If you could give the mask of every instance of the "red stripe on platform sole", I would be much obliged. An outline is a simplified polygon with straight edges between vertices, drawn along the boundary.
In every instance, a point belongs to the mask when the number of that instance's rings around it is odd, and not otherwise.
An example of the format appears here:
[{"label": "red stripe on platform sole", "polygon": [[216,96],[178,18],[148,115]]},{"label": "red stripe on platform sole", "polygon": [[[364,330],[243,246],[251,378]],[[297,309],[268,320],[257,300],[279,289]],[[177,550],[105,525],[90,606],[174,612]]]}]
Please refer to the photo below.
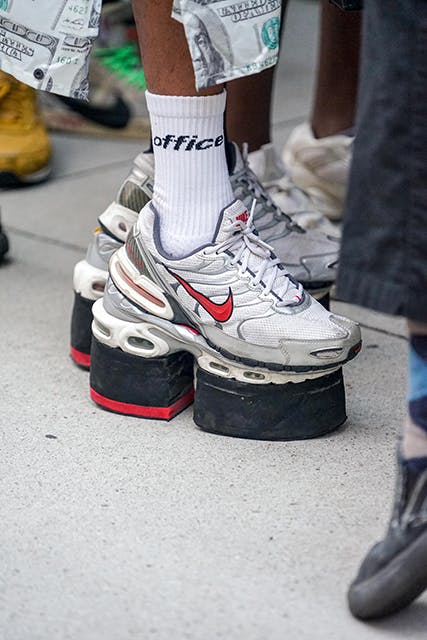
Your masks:
[{"label": "red stripe on platform sole", "polygon": [[152,418],[166,420],[170,420],[193,402],[194,398],[194,389],[189,390],[185,395],[180,398],[171,405],[167,407],[155,407],[139,405],[116,401],[101,395],[90,386],[90,393],[91,397],[94,402],[107,409],[121,414],[148,418]]},{"label": "red stripe on platform sole", "polygon": [[91,357],[90,354],[87,354],[79,351],[72,347],[70,347],[70,353],[71,357],[75,363],[81,366],[89,368],[90,366]]}]

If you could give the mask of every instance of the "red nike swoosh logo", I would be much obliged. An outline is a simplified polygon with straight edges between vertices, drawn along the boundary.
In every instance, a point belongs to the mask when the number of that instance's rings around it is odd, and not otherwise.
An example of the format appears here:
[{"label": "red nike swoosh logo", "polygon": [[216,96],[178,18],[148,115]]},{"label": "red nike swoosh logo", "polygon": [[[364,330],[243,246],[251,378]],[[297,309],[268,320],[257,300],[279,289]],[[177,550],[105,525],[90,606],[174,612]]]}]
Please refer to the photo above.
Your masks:
[{"label": "red nike swoosh logo", "polygon": [[222,323],[227,321],[231,317],[233,310],[233,295],[230,287],[227,298],[223,303],[218,304],[213,302],[207,297],[200,292],[196,290],[180,276],[168,269],[169,273],[182,285],[189,295],[193,297],[215,320]]}]

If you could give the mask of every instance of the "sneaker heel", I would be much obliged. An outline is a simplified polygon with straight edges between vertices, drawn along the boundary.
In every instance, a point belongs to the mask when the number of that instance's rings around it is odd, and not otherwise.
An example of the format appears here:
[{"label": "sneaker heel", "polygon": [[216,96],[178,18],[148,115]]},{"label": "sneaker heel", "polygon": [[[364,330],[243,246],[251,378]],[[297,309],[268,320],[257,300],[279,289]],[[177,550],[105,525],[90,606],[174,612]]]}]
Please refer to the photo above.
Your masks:
[{"label": "sneaker heel", "polygon": [[170,420],[193,402],[194,395],[193,378],[194,374],[193,357],[185,352],[174,353],[155,358],[145,358],[105,345],[93,336],[91,349],[90,394],[95,403],[112,412],[133,416],[165,420]]},{"label": "sneaker heel", "polygon": [[285,384],[252,384],[220,377],[198,368],[196,376],[196,389],[194,409],[194,421],[202,430],[221,435],[264,440],[293,440],[313,438],[333,431],[346,421],[345,396],[342,369],[321,377],[297,383],[289,382]]},{"label": "sneaker heel", "polygon": [[90,367],[90,353],[92,337],[91,325],[93,317],[92,314],[92,308],[94,301],[83,297],[79,293],[75,293],[74,301],[71,320],[71,330],[70,353],[71,357],[76,364],[87,369]]}]

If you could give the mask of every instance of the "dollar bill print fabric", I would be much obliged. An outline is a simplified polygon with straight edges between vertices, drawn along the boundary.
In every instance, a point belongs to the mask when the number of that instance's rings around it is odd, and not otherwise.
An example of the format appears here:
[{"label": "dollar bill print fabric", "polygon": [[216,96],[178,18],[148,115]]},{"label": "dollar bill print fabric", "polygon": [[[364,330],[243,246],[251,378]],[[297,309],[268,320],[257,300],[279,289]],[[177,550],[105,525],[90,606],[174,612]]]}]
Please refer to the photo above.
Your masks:
[{"label": "dollar bill print fabric", "polygon": [[[89,58],[93,43],[98,34],[102,0],[0,0],[0,69],[35,88],[80,99],[87,99],[89,86],[88,81]],[[260,71],[276,64],[278,58],[281,0],[171,0],[172,16],[183,23],[194,67],[196,86],[199,89]]]},{"label": "dollar bill print fabric", "polygon": [[279,48],[281,0],[173,0],[172,16],[183,23],[193,63],[197,90],[236,78],[256,73],[277,64]]},{"label": "dollar bill print fabric", "polygon": [[11,74],[28,85],[55,93],[81,99],[88,99],[88,76],[89,58],[93,42],[98,34],[102,0],[0,0],[0,69]]}]

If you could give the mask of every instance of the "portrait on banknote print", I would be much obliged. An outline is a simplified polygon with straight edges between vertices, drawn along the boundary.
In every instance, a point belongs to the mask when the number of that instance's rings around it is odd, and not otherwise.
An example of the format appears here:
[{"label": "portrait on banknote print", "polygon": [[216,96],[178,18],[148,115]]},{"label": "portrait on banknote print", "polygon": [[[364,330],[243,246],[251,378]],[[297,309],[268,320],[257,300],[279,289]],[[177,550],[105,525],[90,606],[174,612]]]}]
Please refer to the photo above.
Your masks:
[{"label": "portrait on banknote print", "polygon": [[202,3],[192,0],[184,3],[185,8],[184,19],[184,25],[197,81],[197,86],[201,88],[216,84],[226,77],[232,65],[232,51],[227,34],[222,23],[213,11]]},{"label": "portrait on banknote print", "polygon": [[200,89],[240,77],[257,73],[275,65],[279,56],[281,0],[173,0],[172,16],[184,25],[195,74],[196,88]]},{"label": "portrait on banknote print", "polygon": [[209,80],[218,80],[224,77],[224,61],[220,53],[215,49],[205,25],[202,20],[193,14],[188,20],[187,24],[192,31],[192,34],[189,43],[190,51],[196,73],[200,75],[202,82],[208,84]]}]

